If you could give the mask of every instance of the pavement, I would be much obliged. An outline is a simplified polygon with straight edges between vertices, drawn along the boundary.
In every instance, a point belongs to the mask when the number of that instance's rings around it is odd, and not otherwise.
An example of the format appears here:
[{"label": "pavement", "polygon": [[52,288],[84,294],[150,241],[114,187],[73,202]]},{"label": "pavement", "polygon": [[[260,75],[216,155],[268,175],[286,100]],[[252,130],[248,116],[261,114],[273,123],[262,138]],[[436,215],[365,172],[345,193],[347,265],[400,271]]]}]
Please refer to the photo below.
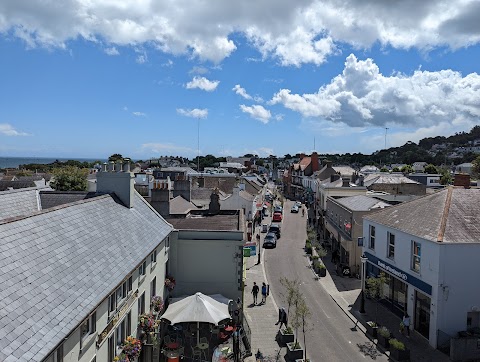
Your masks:
[{"label": "pavement", "polygon": [[[365,314],[359,313],[361,283],[359,279],[339,276],[336,273],[334,264],[330,262],[332,256],[328,255],[323,259],[327,269],[327,276],[318,279],[318,288],[324,288],[343,312],[351,319],[356,328],[366,334],[365,322],[377,319],[378,325],[385,326],[392,332],[393,336],[403,342],[410,351],[411,361],[450,361],[449,357],[438,350],[431,347],[423,336],[412,330],[409,338],[400,334],[399,329],[401,319],[388,310],[385,306],[369,299],[365,301]],[[251,290],[254,281],[261,287],[262,282],[270,283],[265,272],[262,252],[262,262],[258,264],[258,256],[246,257],[246,272],[244,304],[244,315],[248,322],[251,329],[252,356],[244,360],[248,362],[257,361],[256,354],[260,351],[264,361],[284,361],[284,354],[275,339],[278,329],[275,324],[278,318],[278,306],[272,295],[268,296],[265,304],[254,305]],[[389,357],[389,352],[377,346],[380,351]],[[262,298],[259,294],[259,303]],[[260,233],[259,227],[256,233]],[[268,223],[269,219],[263,221]]]}]

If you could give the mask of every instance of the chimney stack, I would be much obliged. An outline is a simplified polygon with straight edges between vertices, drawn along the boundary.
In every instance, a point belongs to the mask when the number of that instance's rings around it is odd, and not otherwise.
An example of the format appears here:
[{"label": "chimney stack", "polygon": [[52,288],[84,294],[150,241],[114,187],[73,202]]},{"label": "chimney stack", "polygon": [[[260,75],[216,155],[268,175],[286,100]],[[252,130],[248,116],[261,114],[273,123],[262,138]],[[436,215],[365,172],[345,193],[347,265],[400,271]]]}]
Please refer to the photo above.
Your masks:
[{"label": "chimney stack", "polygon": [[311,155],[312,172],[315,172],[319,170],[319,161],[317,152],[313,152]]},{"label": "chimney stack", "polygon": [[126,207],[131,208],[133,207],[134,199],[134,177],[133,173],[129,171],[129,160],[127,160],[127,165],[123,165],[123,173],[122,170],[122,161],[117,162],[117,166],[115,170],[115,163],[112,161],[108,163],[108,171],[107,168],[107,164],[104,162],[102,172],[97,173],[97,193],[114,193]]},{"label": "chimney stack", "polygon": [[350,187],[350,178],[342,178],[342,187]]}]

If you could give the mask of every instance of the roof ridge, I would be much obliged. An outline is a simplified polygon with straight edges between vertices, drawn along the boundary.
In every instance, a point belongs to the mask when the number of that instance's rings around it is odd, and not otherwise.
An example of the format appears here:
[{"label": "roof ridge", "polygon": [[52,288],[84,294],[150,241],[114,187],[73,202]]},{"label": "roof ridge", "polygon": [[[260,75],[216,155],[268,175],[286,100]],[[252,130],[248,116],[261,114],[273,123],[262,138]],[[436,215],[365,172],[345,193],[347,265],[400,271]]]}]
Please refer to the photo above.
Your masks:
[{"label": "roof ridge", "polygon": [[445,234],[446,226],[447,222],[452,199],[453,187],[449,187],[447,193],[447,195],[441,220],[440,227],[440,229],[438,233],[437,240],[439,242],[443,242],[444,234]]},{"label": "roof ridge", "polygon": [[85,199],[80,200],[68,203],[55,206],[47,209],[43,209],[38,211],[34,211],[26,215],[19,215],[3,219],[0,219],[0,225],[9,224],[7,223],[15,222],[50,212],[57,211],[57,210],[78,205],[83,203],[90,202],[100,199],[106,198],[112,196],[109,194],[105,194],[97,196],[91,198]]}]

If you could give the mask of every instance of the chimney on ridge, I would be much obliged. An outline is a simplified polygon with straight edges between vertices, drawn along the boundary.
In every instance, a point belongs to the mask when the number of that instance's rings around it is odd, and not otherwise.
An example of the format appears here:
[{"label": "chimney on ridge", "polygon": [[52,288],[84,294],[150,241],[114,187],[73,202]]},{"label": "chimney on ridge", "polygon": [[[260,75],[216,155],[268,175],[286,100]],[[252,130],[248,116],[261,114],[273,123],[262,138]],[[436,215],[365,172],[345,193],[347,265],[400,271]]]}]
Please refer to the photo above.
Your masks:
[{"label": "chimney on ridge", "polygon": [[126,207],[131,208],[133,207],[134,197],[134,176],[132,172],[130,172],[130,159],[125,159],[122,161],[118,161],[116,167],[114,162],[106,163],[103,164],[102,171],[97,173],[97,193],[114,193]]}]

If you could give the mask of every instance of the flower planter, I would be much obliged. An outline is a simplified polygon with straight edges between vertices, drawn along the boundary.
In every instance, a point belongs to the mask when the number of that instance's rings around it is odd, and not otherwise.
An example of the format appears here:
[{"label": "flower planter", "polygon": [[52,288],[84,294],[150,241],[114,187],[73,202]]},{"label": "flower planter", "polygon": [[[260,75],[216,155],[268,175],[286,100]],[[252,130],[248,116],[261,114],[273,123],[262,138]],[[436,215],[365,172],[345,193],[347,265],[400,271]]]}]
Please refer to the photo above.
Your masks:
[{"label": "flower planter", "polygon": [[317,273],[319,277],[325,277],[326,275],[326,268],[318,268],[318,269]]},{"label": "flower planter", "polygon": [[303,359],[303,356],[304,352],[299,343],[297,341],[297,348],[294,349],[295,345],[295,342],[290,342],[292,343],[287,343],[287,360],[292,361],[299,360]]},{"label": "flower planter", "polygon": [[402,350],[394,348],[390,348],[390,357],[395,360],[398,361],[410,361],[410,350],[406,348],[404,349],[406,350]]},{"label": "flower planter", "polygon": [[390,346],[389,343],[389,341],[390,337],[385,337],[380,334],[378,334],[378,344],[384,348],[384,349],[388,350]]},{"label": "flower planter", "polygon": [[374,338],[375,339],[377,338],[377,334],[378,326],[373,322],[367,322],[366,327],[367,334],[368,334]]},{"label": "flower planter", "polygon": [[279,344],[282,346],[284,346],[288,343],[294,342],[294,336],[293,332],[291,333],[287,333],[286,334],[285,329],[280,329],[277,334]]}]

